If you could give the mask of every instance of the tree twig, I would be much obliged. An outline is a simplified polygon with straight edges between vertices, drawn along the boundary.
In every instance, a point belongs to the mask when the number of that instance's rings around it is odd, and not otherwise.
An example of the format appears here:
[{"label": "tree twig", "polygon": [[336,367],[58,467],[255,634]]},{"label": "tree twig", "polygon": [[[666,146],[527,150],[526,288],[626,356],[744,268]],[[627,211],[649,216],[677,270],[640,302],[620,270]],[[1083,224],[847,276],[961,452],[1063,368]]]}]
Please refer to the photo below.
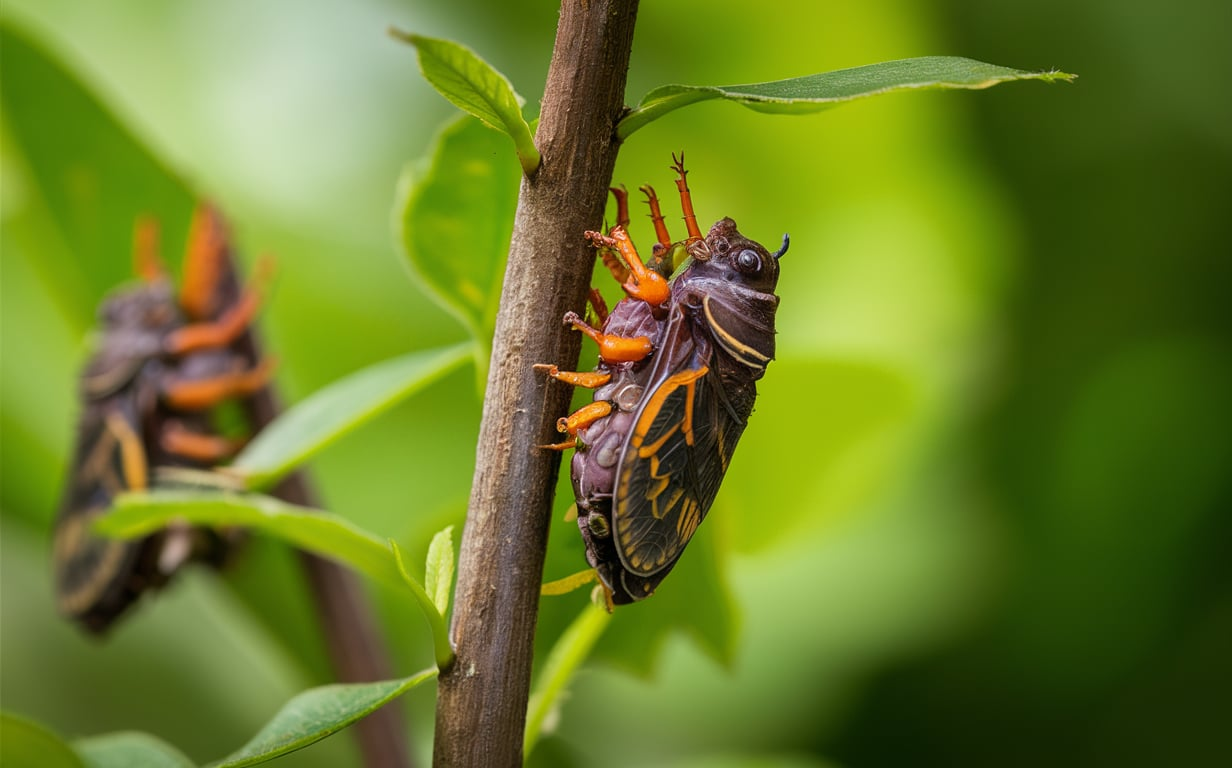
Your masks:
[{"label": "tree twig", "polygon": [[543,161],[537,172],[522,183],[497,322],[467,521],[462,539],[452,632],[458,660],[439,678],[434,757],[437,766],[513,766],[520,765],[540,587],[552,502],[561,455],[536,447],[555,440],[553,424],[568,408],[569,389],[553,385],[531,368],[534,363],[575,363],[580,349],[579,335],[567,333],[558,321],[568,309],[581,309],[595,260],[581,233],[599,226],[618,148],[613,128],[624,107],[624,91],[638,0],[563,0],[536,139]]}]

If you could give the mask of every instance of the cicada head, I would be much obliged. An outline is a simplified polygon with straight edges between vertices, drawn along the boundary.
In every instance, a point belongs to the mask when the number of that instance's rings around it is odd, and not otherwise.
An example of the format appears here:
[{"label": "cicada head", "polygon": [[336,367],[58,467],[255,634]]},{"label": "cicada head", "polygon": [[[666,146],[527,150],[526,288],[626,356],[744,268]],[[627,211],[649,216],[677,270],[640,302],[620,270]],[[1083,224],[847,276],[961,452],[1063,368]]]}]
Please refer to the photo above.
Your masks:
[{"label": "cicada head", "polygon": [[758,293],[773,294],[777,284],[779,272],[778,259],[786,251],[787,239],[779,252],[771,253],[762,245],[745,237],[738,231],[736,223],[730,218],[724,218],[713,225],[702,243],[697,243],[690,249],[693,260],[691,271],[696,277],[717,279],[742,285]]}]

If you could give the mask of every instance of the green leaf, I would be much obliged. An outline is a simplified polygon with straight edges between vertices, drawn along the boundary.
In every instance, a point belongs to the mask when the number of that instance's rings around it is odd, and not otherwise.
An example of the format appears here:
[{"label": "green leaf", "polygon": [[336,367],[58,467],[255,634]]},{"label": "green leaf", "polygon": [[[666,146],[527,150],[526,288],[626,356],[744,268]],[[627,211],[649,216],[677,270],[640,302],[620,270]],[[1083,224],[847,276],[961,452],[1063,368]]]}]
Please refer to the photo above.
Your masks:
[{"label": "green leaf", "polygon": [[44,726],[32,720],[7,712],[0,712],[0,764],[8,768],[83,768],[84,764],[77,754],[56,734]]},{"label": "green leaf", "polygon": [[195,764],[176,748],[152,735],[140,732],[117,732],[74,741],[73,746],[89,768],[194,768]]},{"label": "green leaf", "polygon": [[436,669],[430,669],[406,678],[370,683],[329,685],[308,690],[294,697],[245,745],[222,760],[210,764],[210,768],[240,768],[265,762],[310,745],[352,724],[421,683],[436,676]]},{"label": "green leaf", "polygon": [[430,625],[437,663],[444,669],[453,662],[453,654],[444,620],[422,586],[406,572],[397,546],[391,541],[383,541],[342,517],[309,508],[292,505],[271,497],[255,494],[155,490],[147,493],[123,494],[117,497],[114,509],[96,522],[95,529],[102,534],[124,538],[136,538],[160,529],[176,520],[215,527],[241,527],[258,530],[302,549],[342,563],[391,589],[409,591]]},{"label": "green leaf", "polygon": [[538,168],[541,158],[534,144],[531,129],[522,114],[523,99],[516,93],[508,79],[470,49],[457,43],[393,30],[395,36],[415,46],[422,74],[428,82],[453,104],[492,128],[502,131],[513,139],[522,170],[528,176]]},{"label": "green leaf", "polygon": [[453,526],[451,525],[434,535],[428,550],[425,572],[425,589],[442,616],[447,616],[455,567],[455,553],[453,541]]},{"label": "green leaf", "polygon": [[543,731],[551,713],[557,707],[569,681],[589,655],[591,650],[611,621],[612,616],[604,607],[591,601],[560,636],[544,663],[528,703],[528,711],[524,737],[524,758],[529,756]]},{"label": "green leaf", "polygon": [[518,166],[500,150],[498,137],[472,118],[463,116],[450,124],[438,135],[426,170],[407,169],[400,180],[395,209],[399,241],[411,272],[428,294],[459,319],[478,343],[476,358],[481,383],[485,378],[520,184]]},{"label": "green leaf", "polygon": [[17,147],[16,157],[6,157],[5,194],[23,215],[15,228],[6,221],[6,236],[12,235],[18,244],[40,256],[33,260],[59,309],[81,330],[92,325],[95,307],[106,291],[133,277],[131,257],[134,221],[143,213],[159,220],[164,243],[183,243],[194,201],[186,186],[160,162],[70,73],[7,22],[0,24],[0,46],[4,59],[0,72],[0,108],[7,136]]},{"label": "green leaf", "polygon": [[423,586],[408,571],[401,550],[392,539],[389,543],[398,569],[407,587],[419,604],[421,610],[429,622],[433,635],[434,651],[438,669],[448,669],[452,664],[455,657],[450,641],[444,613],[440,611]]},{"label": "green leaf", "polygon": [[241,475],[247,487],[256,489],[269,487],[288,472],[343,436],[447,374],[467,359],[472,345],[463,344],[441,349],[418,351],[365,368],[318,391],[285,412],[267,426],[237,457],[229,470]]},{"label": "green leaf", "polygon": [[101,517],[94,527],[102,534],[124,538],[135,538],[158,530],[175,520],[216,527],[239,526],[259,530],[303,549],[343,563],[374,580],[399,590],[405,586],[388,544],[339,516],[286,503],[271,497],[253,494],[209,493],[156,490],[151,492],[123,494],[118,497],[113,511]]},{"label": "green leaf", "polygon": [[1076,76],[1056,71],[1034,72],[1008,68],[960,57],[933,56],[893,61],[769,82],[731,86],[664,85],[653,90],[644,97],[639,105],[618,123],[617,136],[622,140],[650,122],[676,109],[694,103],[717,98],[735,101],[758,111],[797,114],[813,112],[865,97],[905,90],[936,89],[984,89],[1000,83],[1019,80],[1072,81]]}]

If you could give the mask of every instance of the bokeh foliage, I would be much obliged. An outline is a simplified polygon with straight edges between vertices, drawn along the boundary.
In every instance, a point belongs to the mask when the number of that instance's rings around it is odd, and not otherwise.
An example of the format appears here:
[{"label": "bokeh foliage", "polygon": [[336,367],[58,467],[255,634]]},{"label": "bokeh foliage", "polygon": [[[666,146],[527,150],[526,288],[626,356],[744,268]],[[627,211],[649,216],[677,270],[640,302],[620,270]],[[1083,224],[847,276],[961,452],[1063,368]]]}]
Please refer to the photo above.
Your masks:
[{"label": "bokeh foliage", "polygon": [[[630,76],[630,99],[664,83],[753,82],[910,56],[952,52],[1026,68],[1061,66],[1084,75],[1074,88],[1023,87],[983,94],[904,95],[803,118],[776,118],[713,102],[675,113],[641,130],[623,151],[614,181],[670,188],[669,153],[686,148],[701,217],[731,216],[762,241],[790,229],[794,245],[784,264],[778,355],[720,499],[697,541],[655,600],[617,615],[599,645],[604,660],[581,674],[538,758],[544,764],[686,763],[712,755],[794,755],[792,765],[1153,763],[1196,764],[1217,754],[1217,705],[1231,683],[1232,597],[1227,561],[1232,371],[1226,317],[1232,136],[1216,73],[1232,71],[1211,3],[1194,2],[1160,27],[1143,5],[883,1],[854,5],[795,2],[756,14],[745,4],[643,3]],[[431,10],[391,2],[226,4],[12,0],[4,9],[187,180],[231,214],[245,258],[271,250],[281,263],[262,329],[281,360],[280,385],[295,400],[371,362],[464,339],[463,328],[407,280],[389,225],[396,181],[404,164],[421,156],[452,110],[420,81],[411,53],[383,33],[388,24],[467,42],[506,74],[533,104],[547,67],[556,8],[469,0]],[[0,699],[71,737],[138,727],[204,760],[244,741],[294,693],[329,678],[292,559],[261,541],[225,582],[199,573],[147,604],[104,645],[87,642],[52,615],[46,538],[71,434],[74,378],[96,298],[127,275],[130,213],[167,206],[163,242],[174,255],[185,227],[178,191],[139,186],[111,192],[95,230],[62,224],[74,201],[48,199],[24,148],[77,117],[69,106],[47,101],[46,135],[3,134],[2,562]],[[397,541],[420,563],[433,532],[462,519],[479,410],[471,371],[459,371],[325,452],[313,464],[332,510]],[[681,612],[714,571],[733,592],[726,650],[648,632]],[[402,675],[423,667],[432,654],[421,620],[381,593]],[[584,558],[561,488],[546,577],[574,572]],[[540,642],[545,650],[585,602],[583,594],[544,600]],[[334,765],[354,760],[343,739],[284,758],[287,765]],[[408,696],[420,749],[430,734],[431,693]],[[72,229],[98,235],[71,243],[57,234]]]}]

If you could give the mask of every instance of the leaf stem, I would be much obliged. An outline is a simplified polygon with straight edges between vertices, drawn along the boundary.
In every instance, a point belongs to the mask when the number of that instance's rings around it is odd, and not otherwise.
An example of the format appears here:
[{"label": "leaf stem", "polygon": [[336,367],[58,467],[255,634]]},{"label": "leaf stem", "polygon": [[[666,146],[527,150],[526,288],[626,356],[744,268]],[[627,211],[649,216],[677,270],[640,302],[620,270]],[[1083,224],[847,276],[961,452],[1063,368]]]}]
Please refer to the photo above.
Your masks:
[{"label": "leaf stem", "polygon": [[579,666],[583,663],[613,617],[603,606],[591,601],[562,634],[546,659],[535,690],[530,699],[524,742],[524,755],[528,757],[536,744],[548,716],[557,705],[561,694]]}]

